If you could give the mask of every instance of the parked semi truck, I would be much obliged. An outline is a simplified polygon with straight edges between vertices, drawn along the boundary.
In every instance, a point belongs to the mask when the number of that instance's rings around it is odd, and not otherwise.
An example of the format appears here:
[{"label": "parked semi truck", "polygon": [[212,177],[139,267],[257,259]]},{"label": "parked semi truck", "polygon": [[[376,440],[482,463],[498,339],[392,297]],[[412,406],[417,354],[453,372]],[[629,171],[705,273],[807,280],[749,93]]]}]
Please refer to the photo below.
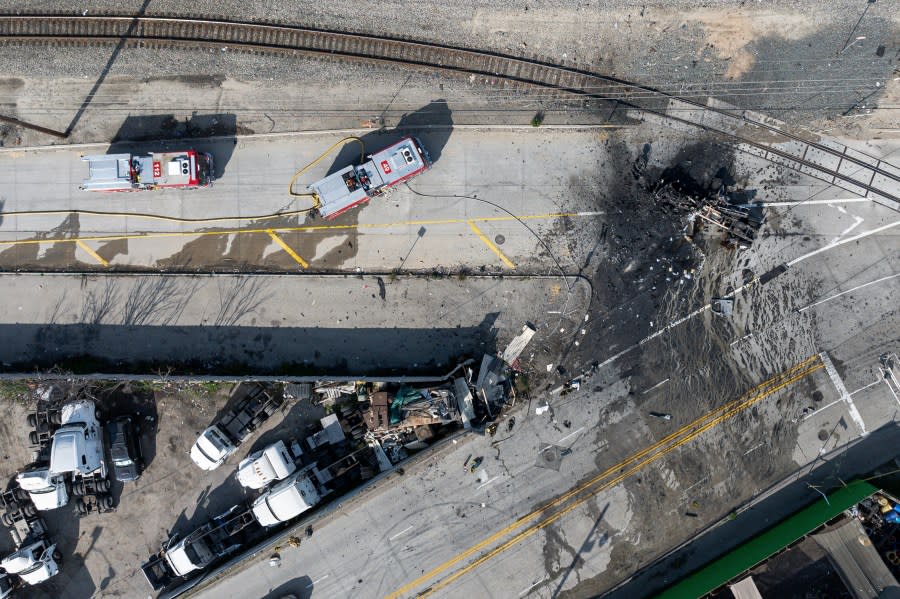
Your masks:
[{"label": "parked semi truck", "polygon": [[248,505],[244,503],[235,506],[223,514],[214,518],[183,537],[174,534],[164,544],[160,552],[150,558],[142,567],[145,577],[154,590],[162,589],[178,579],[187,578],[234,552],[264,538],[259,529],[290,521],[310,509],[320,502],[322,495],[329,491],[318,488],[310,469],[298,471],[274,486]]},{"label": "parked semi truck", "polygon": [[57,574],[59,570],[58,563],[61,557],[54,544],[49,539],[46,526],[37,509],[29,500],[28,495],[17,489],[0,493],[0,505],[3,509],[2,523],[9,528],[16,547],[16,551],[0,560],[0,571],[5,572],[5,580],[0,582],[0,597],[5,597],[18,585],[35,585],[45,581]]},{"label": "parked semi truck", "polygon": [[95,508],[100,512],[113,509],[113,497],[109,494],[110,484],[105,458],[103,429],[98,420],[96,406],[92,400],[80,399],[64,404],[60,411],[60,426],[52,435],[48,475],[52,477],[70,476],[72,492],[78,498],[77,507],[79,514],[85,514]]},{"label": "parked semi truck", "polygon": [[299,443],[292,443],[289,449],[284,441],[280,440],[262,449],[253,453],[240,462],[236,475],[239,482],[243,487],[251,489],[260,489],[275,481],[284,479],[297,470],[296,462],[303,456]]},{"label": "parked semi truck", "polygon": [[211,471],[217,468],[236,451],[238,446],[248,437],[281,406],[284,400],[279,394],[270,394],[262,385],[256,385],[239,401],[216,422],[202,433],[191,448],[190,455],[195,464],[203,470]]}]

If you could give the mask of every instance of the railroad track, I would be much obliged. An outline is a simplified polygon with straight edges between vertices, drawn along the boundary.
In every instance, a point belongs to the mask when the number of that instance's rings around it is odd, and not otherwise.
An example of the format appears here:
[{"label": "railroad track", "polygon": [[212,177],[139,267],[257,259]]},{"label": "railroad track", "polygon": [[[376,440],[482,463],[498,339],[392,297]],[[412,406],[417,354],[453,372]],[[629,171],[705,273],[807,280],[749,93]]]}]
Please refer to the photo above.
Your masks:
[{"label": "railroad track", "polygon": [[562,65],[547,63],[539,60],[399,39],[319,30],[293,26],[178,17],[19,15],[0,15],[0,43],[63,45],[121,44],[157,47],[227,47],[231,50],[272,53],[311,53],[351,60],[377,61],[474,75],[492,84],[536,86],[587,98],[614,101],[626,106],[653,113],[730,138],[751,153],[900,210],[900,168],[838,143],[788,131],[782,125],[746,111],[721,105],[696,102],[640,85]]}]

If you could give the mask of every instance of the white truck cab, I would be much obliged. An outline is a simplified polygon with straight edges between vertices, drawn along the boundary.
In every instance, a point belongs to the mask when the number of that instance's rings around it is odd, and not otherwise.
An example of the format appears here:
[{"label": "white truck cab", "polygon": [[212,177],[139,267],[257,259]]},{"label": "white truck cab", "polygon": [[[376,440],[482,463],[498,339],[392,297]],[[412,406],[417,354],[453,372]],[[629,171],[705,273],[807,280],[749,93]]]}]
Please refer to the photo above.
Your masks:
[{"label": "white truck cab", "polygon": [[41,511],[57,509],[68,504],[69,497],[64,476],[59,474],[52,474],[47,466],[19,473],[16,477],[17,482],[20,488],[27,491],[34,506]]},{"label": "white truck cab", "polygon": [[178,542],[165,552],[165,559],[166,563],[173,573],[178,576],[185,576],[197,570],[204,568],[216,557],[204,541],[204,535],[208,532],[208,528],[202,527]]},{"label": "white truck cab", "polygon": [[203,470],[210,471],[217,468],[231,455],[236,451],[236,447],[218,425],[214,425],[204,430],[190,450],[190,456],[194,463]]},{"label": "white truck cab", "polygon": [[77,475],[88,475],[99,470],[105,475],[105,465],[103,457],[103,448],[102,431],[96,416],[94,402],[87,400],[79,400],[63,405],[60,416],[61,426],[53,434],[51,450],[49,473],[54,475],[69,473]]},{"label": "white truck cab", "polygon": [[[279,440],[259,451],[252,453],[240,462],[237,473],[237,479],[243,487],[254,489],[261,489],[276,480],[281,480],[292,474],[297,469],[294,459],[283,441]],[[299,453],[299,444],[296,449]]]},{"label": "white truck cab", "polygon": [[296,472],[284,480],[278,483],[254,501],[251,507],[252,512],[258,523],[263,526],[272,526],[292,519],[319,503],[322,498],[308,474],[308,470],[304,469]]},{"label": "white truck cab", "polygon": [[29,545],[21,547],[14,553],[0,561],[0,567],[8,573],[17,575],[21,580],[30,585],[35,585],[45,581],[58,573],[59,569],[54,554],[57,546],[42,539]]}]

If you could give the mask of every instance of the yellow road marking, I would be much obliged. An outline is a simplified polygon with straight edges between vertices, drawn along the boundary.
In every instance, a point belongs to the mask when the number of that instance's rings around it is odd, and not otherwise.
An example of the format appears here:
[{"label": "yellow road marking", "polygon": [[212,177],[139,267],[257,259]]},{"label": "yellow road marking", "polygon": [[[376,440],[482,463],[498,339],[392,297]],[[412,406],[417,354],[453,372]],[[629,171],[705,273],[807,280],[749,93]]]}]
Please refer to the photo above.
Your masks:
[{"label": "yellow road marking", "polygon": [[274,242],[276,243],[290,256],[301,266],[305,269],[309,267],[309,264],[302,258],[280,237],[272,229],[268,229],[267,232]]},{"label": "yellow road marking", "polygon": [[75,241],[79,247],[91,256],[104,267],[109,266],[109,262],[102,257],[85,243],[79,239]]},{"label": "yellow road marking", "polygon": [[[491,222],[516,220],[510,216],[497,216],[466,219],[417,220],[388,223],[363,223],[343,225],[308,225],[293,227],[249,228],[226,229],[214,231],[168,232],[133,234],[88,236],[76,238],[9,240],[0,241],[0,246],[8,246],[49,243],[60,243],[84,241],[107,241],[143,239],[212,236],[242,234],[257,234],[266,233],[270,230],[280,233],[300,231],[357,230],[411,226],[460,224],[471,222]],[[518,220],[538,220],[556,218],[585,216],[578,213],[547,213],[543,214],[519,216]]]},{"label": "yellow road marking", "polygon": [[[737,399],[720,406],[606,470],[584,483],[538,508],[425,574],[389,595],[390,599],[396,599],[492,544],[501,538],[544,514],[552,508],[586,491],[586,495],[577,502],[576,506],[611,485],[607,484],[592,490],[597,483],[618,472],[624,478],[719,423],[771,394],[821,368],[822,364],[812,364],[820,358],[814,355],[784,372],[754,387]],[[499,552],[489,553],[441,582],[439,587],[432,585],[426,593],[444,586]],[[525,536],[515,538],[516,542],[551,523],[545,520],[520,533]],[[658,450],[661,451],[628,470],[627,474],[622,475],[623,469]],[[680,437],[684,437],[668,448],[663,447]],[[556,517],[554,521],[575,507],[571,507]],[[504,544],[502,551],[512,545]],[[810,364],[814,365],[804,371]]]},{"label": "yellow road marking", "polygon": [[575,502],[532,527],[521,532],[511,539],[468,565],[428,588],[417,596],[424,597],[446,586],[463,575],[524,539],[555,522],[581,505],[590,498],[602,491],[612,487],[643,468],[679,447],[687,443],[719,423],[731,417],[775,392],[787,386],[804,378],[812,373],[825,367],[821,364],[817,364],[789,379],[780,385],[749,400],[732,410],[700,428],[676,443],[643,460],[618,476],[606,482]]},{"label": "yellow road marking", "polygon": [[485,245],[494,252],[501,261],[510,269],[515,269],[514,263],[506,257],[498,247],[486,236],[482,232],[477,226],[474,221],[470,219],[467,222],[472,231],[476,234]]}]

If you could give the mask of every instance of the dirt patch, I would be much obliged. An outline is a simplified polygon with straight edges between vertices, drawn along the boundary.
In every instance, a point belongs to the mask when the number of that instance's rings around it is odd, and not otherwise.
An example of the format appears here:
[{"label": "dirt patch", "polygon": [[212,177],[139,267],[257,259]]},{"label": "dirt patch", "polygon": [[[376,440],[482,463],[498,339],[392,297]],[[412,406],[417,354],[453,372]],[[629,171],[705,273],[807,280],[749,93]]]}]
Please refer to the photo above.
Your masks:
[{"label": "dirt patch", "polygon": [[719,9],[702,9],[683,13],[681,18],[685,22],[698,21],[705,31],[707,46],[716,53],[718,58],[730,61],[725,74],[728,79],[736,79],[749,72],[755,64],[755,56],[748,47],[755,40],[765,37],[778,37],[790,40],[796,40],[808,36],[817,29],[807,14],[766,11],[736,11],[729,14]]}]

